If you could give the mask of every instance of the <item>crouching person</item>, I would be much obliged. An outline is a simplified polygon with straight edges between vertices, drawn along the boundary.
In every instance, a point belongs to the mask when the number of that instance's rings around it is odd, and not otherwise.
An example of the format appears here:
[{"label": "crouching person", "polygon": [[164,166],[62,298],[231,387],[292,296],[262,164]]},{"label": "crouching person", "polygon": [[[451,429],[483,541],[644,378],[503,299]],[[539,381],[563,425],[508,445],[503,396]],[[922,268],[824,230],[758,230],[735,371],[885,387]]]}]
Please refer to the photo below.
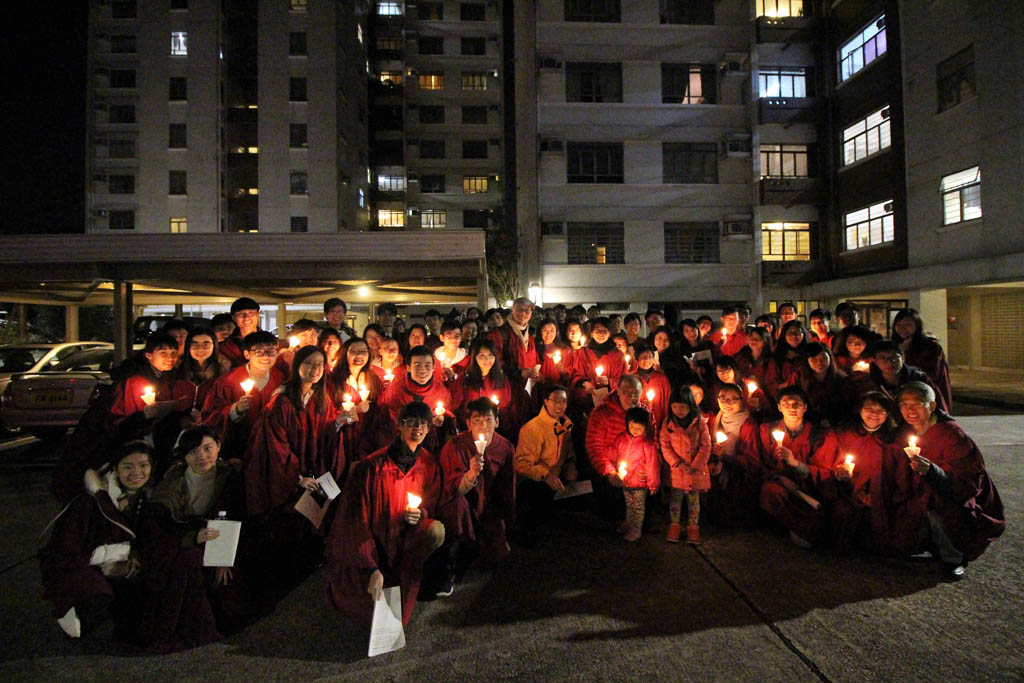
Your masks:
[{"label": "crouching person", "polygon": [[375,601],[381,599],[383,588],[398,585],[401,589],[403,623],[409,623],[421,583],[424,562],[444,542],[444,524],[431,517],[443,501],[442,473],[436,457],[421,447],[433,417],[431,409],[424,402],[414,401],[403,405],[398,415],[398,435],[391,444],[355,464],[345,485],[338,514],[327,543],[328,574],[326,591],[328,604],[350,619],[369,628]]},{"label": "crouching person", "polygon": [[49,541],[40,553],[41,571],[46,596],[53,604],[53,614],[59,626],[72,638],[79,638],[112,614],[115,621],[115,632],[122,640],[130,640],[137,627],[142,604],[139,576],[141,567],[137,537],[138,524],[147,496],[153,464],[152,448],[144,441],[132,441],[121,447],[107,469],[100,471],[88,470],[85,475],[85,491],[77,496],[57,518]]}]

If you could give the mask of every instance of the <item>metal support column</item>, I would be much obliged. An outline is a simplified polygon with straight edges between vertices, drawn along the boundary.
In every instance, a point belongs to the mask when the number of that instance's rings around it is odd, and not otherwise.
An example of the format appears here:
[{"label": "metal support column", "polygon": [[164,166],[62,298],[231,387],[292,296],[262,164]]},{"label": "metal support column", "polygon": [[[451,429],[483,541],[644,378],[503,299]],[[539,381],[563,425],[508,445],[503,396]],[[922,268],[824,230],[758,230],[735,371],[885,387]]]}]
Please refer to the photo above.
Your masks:
[{"label": "metal support column", "polygon": [[80,332],[79,325],[79,306],[75,304],[65,305],[65,341],[70,342],[79,341],[79,336]]},{"label": "metal support column", "polygon": [[132,283],[128,281],[113,281],[113,341],[115,348],[115,360],[119,362],[125,359],[132,351],[132,326],[133,320]]}]

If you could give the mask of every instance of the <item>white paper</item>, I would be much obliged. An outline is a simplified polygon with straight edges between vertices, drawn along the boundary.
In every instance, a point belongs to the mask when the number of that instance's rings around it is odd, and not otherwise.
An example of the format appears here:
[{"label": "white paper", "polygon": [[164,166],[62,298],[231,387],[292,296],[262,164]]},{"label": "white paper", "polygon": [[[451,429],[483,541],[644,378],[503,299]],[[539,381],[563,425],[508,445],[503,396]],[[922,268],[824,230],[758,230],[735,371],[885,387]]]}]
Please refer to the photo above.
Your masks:
[{"label": "white paper", "polygon": [[368,656],[372,657],[399,649],[404,647],[406,643],[402,619],[402,611],[401,590],[400,586],[393,586],[382,589],[382,599],[375,601],[369,641]]},{"label": "white paper", "polygon": [[339,495],[341,491],[331,473],[328,471],[315,480],[329,500],[333,500]]},{"label": "white paper", "polygon": [[532,396],[532,392],[534,387],[534,380],[531,378],[529,378],[526,383],[524,389],[527,394]]},{"label": "white paper", "polygon": [[600,388],[595,388],[595,389],[592,395],[594,406],[596,408],[600,406],[606,399],[609,394],[609,387],[602,387]]},{"label": "white paper", "polygon": [[554,500],[560,500],[586,494],[592,493],[593,489],[591,480],[578,480],[565,486],[564,490],[560,492],[556,492],[554,496]]},{"label": "white paper", "polygon": [[208,527],[219,531],[219,535],[216,539],[205,542],[204,557],[204,566],[219,567],[233,567],[242,523],[238,521],[217,519],[208,521]]}]

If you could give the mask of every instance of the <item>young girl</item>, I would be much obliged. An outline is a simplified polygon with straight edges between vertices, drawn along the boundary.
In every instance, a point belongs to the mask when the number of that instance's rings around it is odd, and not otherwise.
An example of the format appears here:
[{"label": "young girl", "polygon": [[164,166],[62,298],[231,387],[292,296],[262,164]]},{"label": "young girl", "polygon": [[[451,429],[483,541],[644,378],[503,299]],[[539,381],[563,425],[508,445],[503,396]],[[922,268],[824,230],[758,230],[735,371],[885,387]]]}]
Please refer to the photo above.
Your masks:
[{"label": "young girl", "polygon": [[626,541],[632,542],[639,539],[644,518],[645,502],[648,490],[652,494],[656,493],[660,486],[660,459],[656,445],[652,435],[651,416],[644,408],[635,407],[626,411],[625,418],[628,431],[618,437],[613,448],[618,465],[618,474],[623,483],[623,489],[626,505],[626,518],[619,528]]},{"label": "young girl", "polygon": [[708,469],[708,461],[711,451],[711,445],[708,427],[701,415],[694,397],[688,387],[680,387],[673,391],[669,401],[670,415],[663,423],[660,434],[662,456],[670,468],[672,484],[669,506],[670,524],[666,539],[670,543],[678,543],[681,535],[681,506],[685,494],[688,509],[687,544],[699,544],[700,493],[710,489],[710,475]]}]

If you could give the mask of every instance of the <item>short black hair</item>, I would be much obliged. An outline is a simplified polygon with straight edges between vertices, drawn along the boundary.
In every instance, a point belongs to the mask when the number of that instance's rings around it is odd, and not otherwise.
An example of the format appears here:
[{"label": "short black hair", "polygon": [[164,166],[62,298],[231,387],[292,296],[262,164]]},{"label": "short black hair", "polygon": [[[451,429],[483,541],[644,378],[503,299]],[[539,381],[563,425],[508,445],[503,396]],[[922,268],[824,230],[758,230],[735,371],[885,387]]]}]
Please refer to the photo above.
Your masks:
[{"label": "short black hair", "polygon": [[164,332],[170,333],[176,330],[183,330],[188,332],[190,328],[183,320],[175,318],[166,322],[161,329]]},{"label": "short black hair", "polygon": [[174,458],[183,459],[187,454],[200,445],[206,436],[220,443],[220,439],[216,431],[207,425],[200,425],[185,430],[181,433],[176,442],[173,449]]},{"label": "short black hair", "polygon": [[800,398],[804,403],[809,405],[809,399],[805,391],[799,385],[792,385],[781,388],[778,392],[777,401],[781,402],[785,397],[790,396]]},{"label": "short black hair", "polygon": [[568,398],[568,390],[565,386],[558,384],[553,384],[555,385],[550,385],[545,388],[541,396],[542,400],[546,401],[553,393],[557,391],[561,391],[565,392]]},{"label": "short black hair", "polygon": [[384,302],[377,305],[376,309],[378,314],[384,312],[389,312],[397,316],[398,311],[397,307],[394,303],[390,302]]},{"label": "short black hair", "polygon": [[406,362],[407,364],[411,364],[412,358],[420,356],[430,357],[433,361],[434,357],[433,351],[427,345],[418,345],[409,350]]},{"label": "short black hair", "polygon": [[304,318],[295,322],[290,329],[291,332],[296,333],[303,332],[315,329],[319,330],[320,326],[316,321]]},{"label": "short black hair", "polygon": [[177,350],[178,346],[177,340],[167,332],[162,329],[151,334],[147,339],[144,349],[144,353],[151,353],[161,348],[165,348]]},{"label": "short black hair", "polygon": [[798,312],[795,304],[791,301],[784,301],[779,304],[777,310],[781,312],[784,307],[788,307],[793,309],[794,313]]},{"label": "short black hair", "polygon": [[645,320],[653,315],[657,315],[664,318],[664,310],[657,308],[648,308],[644,315]]},{"label": "short black hair", "polygon": [[832,320],[832,316],[831,312],[825,309],[820,308],[816,308],[809,313],[808,320],[812,320],[815,318],[819,318],[827,322]]},{"label": "short black hair", "polygon": [[230,311],[232,318],[237,312],[245,310],[260,310],[260,306],[254,299],[247,297],[242,297],[237,299],[231,304]]},{"label": "short black hair", "polygon": [[462,323],[456,318],[447,318],[441,324],[439,332],[442,335],[452,330],[457,330],[461,331],[462,327]]},{"label": "short black hair", "polygon": [[481,415],[491,414],[495,419],[498,419],[498,407],[489,398],[481,396],[471,401],[466,404],[466,414],[468,418],[474,413]]},{"label": "short black hair", "polygon": [[876,356],[880,352],[891,352],[902,358],[904,357],[904,353],[898,343],[889,339],[882,339],[871,345],[865,355],[872,357]]},{"label": "short black hair", "polygon": [[625,421],[627,426],[631,423],[641,424],[649,427],[651,423],[651,415],[647,410],[638,406],[628,409],[625,413]]},{"label": "short black hair", "polygon": [[230,324],[234,327],[237,327],[232,317],[229,313],[219,313],[214,315],[210,322],[210,327],[215,329],[222,326]]},{"label": "short black hair", "polygon": [[323,311],[325,315],[331,310],[339,305],[344,308],[347,314],[347,305],[343,299],[336,297],[332,297],[325,301],[323,307]]},{"label": "short black hair", "polygon": [[274,334],[268,331],[258,330],[245,336],[242,341],[242,351],[248,351],[259,345],[269,345],[276,348],[278,340]]},{"label": "short black hair", "polygon": [[397,417],[399,422],[410,418],[417,419],[421,419],[428,422],[432,421],[433,415],[431,408],[422,401],[412,401],[402,406]]},{"label": "short black hair", "polygon": [[436,309],[432,308],[425,312],[424,317],[425,318],[433,316],[438,318],[442,317],[440,312]]},{"label": "short black hair", "polygon": [[640,315],[636,312],[627,313],[624,319],[624,324],[627,324],[632,321],[636,321],[637,323],[641,323],[642,319]]}]

